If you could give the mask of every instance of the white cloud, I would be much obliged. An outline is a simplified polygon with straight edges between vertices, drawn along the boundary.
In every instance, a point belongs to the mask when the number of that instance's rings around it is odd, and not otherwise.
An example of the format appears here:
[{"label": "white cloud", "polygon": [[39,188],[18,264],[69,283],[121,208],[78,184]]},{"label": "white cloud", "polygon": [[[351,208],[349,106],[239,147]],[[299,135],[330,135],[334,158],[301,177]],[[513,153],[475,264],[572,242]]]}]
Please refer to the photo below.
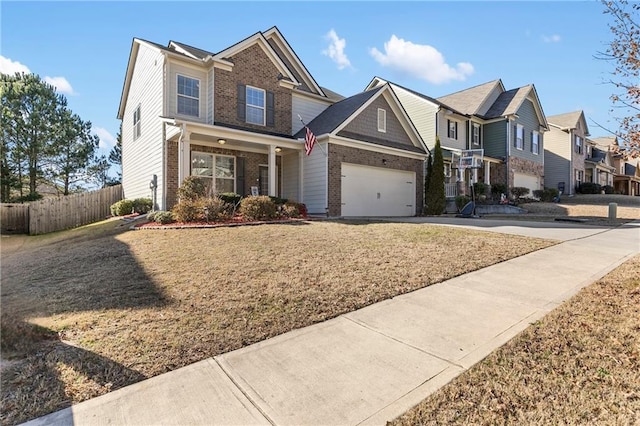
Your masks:
[{"label": "white cloud", "polygon": [[99,147],[104,150],[110,150],[116,144],[116,140],[114,136],[107,130],[101,127],[93,127],[92,129],[94,133],[98,136],[100,140]]},{"label": "white cloud", "polygon": [[554,34],[550,36],[543,35],[542,38],[545,43],[556,43],[561,41],[561,36],[556,34]]},{"label": "white cloud", "polygon": [[443,55],[436,49],[429,45],[416,44],[392,35],[388,42],[384,42],[384,54],[376,48],[370,48],[370,55],[381,65],[417,78],[425,80],[433,84],[442,84],[454,80],[463,81],[470,75],[474,73],[474,66],[467,62],[462,62],[453,67],[446,63]]},{"label": "white cloud", "polygon": [[[10,59],[0,55],[0,73],[12,75],[16,73],[21,73],[30,74],[31,72],[29,68],[17,61],[13,61]],[[47,83],[55,87],[58,92],[69,95],[76,95],[71,85],[66,78],[60,76],[56,77],[45,76],[43,80]]]},{"label": "white cloud", "polygon": [[58,92],[69,95],[74,95],[75,93],[70,83],[65,78],[60,76],[58,77],[53,77],[45,76],[44,81],[51,85],[55,87]]},{"label": "white cloud", "polygon": [[12,75],[16,73],[22,73],[29,74],[30,72],[29,68],[21,63],[10,59],[0,55],[0,73]]},{"label": "white cloud", "polygon": [[332,29],[325,35],[325,39],[329,41],[329,45],[322,53],[332,59],[337,65],[339,70],[352,66],[347,56],[344,51],[346,45],[346,41],[344,38],[340,39],[334,29]]}]

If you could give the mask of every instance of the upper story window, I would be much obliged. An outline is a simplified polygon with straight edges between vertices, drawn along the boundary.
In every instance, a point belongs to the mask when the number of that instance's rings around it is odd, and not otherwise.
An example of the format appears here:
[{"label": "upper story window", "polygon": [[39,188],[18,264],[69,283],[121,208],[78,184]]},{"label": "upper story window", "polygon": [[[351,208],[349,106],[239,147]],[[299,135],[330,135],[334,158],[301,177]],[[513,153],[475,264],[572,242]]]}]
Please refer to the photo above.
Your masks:
[{"label": "upper story window", "polygon": [[196,79],[180,75],[177,75],[177,114],[199,117],[199,114],[200,92],[199,91],[200,81]]},{"label": "upper story window", "polygon": [[517,124],[516,126],[515,133],[514,146],[519,150],[523,150],[524,146],[524,129],[523,125]]},{"label": "upper story window", "polygon": [[537,131],[533,131],[532,134],[532,142],[531,149],[532,153],[538,155],[539,153],[540,137],[540,133]]},{"label": "upper story window", "polygon": [[480,125],[476,123],[472,123],[472,141],[473,145],[477,145],[478,147],[481,143],[480,134]]},{"label": "upper story window", "polygon": [[458,123],[455,121],[451,120],[447,120],[448,134],[448,138],[456,140],[458,139]]},{"label": "upper story window", "polygon": [[377,113],[377,128],[379,132],[386,132],[386,110],[381,108],[378,108]]},{"label": "upper story window", "polygon": [[581,154],[583,153],[583,141],[581,137],[576,135],[575,138],[575,152]]},{"label": "upper story window", "polygon": [[265,125],[265,91],[261,89],[255,88],[250,86],[246,86],[246,122],[249,123],[261,125]]},{"label": "upper story window", "polygon": [[138,107],[134,110],[133,119],[133,138],[134,140],[138,138],[141,134],[141,107],[139,104]]}]

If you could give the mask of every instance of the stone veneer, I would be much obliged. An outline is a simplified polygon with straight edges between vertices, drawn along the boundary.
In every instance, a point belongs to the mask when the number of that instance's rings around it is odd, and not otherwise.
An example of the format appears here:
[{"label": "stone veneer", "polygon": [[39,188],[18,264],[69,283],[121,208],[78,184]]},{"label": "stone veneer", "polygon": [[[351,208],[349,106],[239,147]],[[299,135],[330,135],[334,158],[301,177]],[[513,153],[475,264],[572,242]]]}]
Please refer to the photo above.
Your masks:
[{"label": "stone veneer", "polygon": [[508,185],[511,189],[514,185],[514,173],[522,173],[530,175],[535,175],[540,177],[540,188],[544,188],[544,165],[540,163],[512,156],[508,159],[510,160],[509,167],[509,180]]},{"label": "stone veneer", "polygon": [[[416,214],[421,214],[423,209],[423,194],[424,178],[423,174],[424,162],[421,160],[392,155],[333,144],[329,144],[328,167],[328,215],[334,217],[341,215],[341,166],[343,162],[355,164],[379,167],[389,169],[409,171],[415,171],[416,175]],[[387,161],[383,165],[383,159]]]}]

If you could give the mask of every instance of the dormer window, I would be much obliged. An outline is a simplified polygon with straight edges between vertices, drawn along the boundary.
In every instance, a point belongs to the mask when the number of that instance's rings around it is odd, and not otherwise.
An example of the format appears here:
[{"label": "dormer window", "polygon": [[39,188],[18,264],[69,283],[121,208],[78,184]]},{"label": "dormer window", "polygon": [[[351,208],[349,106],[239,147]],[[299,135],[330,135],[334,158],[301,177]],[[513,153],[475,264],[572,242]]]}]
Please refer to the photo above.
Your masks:
[{"label": "dormer window", "polygon": [[381,108],[378,108],[377,113],[377,128],[379,132],[387,133],[386,132],[386,110]]},{"label": "dormer window", "polygon": [[177,114],[198,117],[199,115],[199,89],[200,81],[196,79],[187,77],[182,75],[177,75]]}]

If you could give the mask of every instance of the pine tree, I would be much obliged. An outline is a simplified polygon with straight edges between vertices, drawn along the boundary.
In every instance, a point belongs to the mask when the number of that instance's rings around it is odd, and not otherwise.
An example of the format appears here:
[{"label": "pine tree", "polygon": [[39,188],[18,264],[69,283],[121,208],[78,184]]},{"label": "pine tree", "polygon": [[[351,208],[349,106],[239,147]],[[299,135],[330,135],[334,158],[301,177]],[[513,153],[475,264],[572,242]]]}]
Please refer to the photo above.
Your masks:
[{"label": "pine tree", "polygon": [[430,182],[432,171],[432,162],[433,164],[432,157],[431,152],[430,152],[427,159],[426,170],[424,186],[424,203],[426,207],[426,203],[426,202],[428,195],[429,182]]},{"label": "pine tree", "polygon": [[444,184],[444,162],[439,138],[437,138],[433,153],[433,161],[432,168],[429,179],[429,185],[427,190],[426,205],[426,214],[431,215],[440,215],[445,211],[446,205],[446,200]]}]

